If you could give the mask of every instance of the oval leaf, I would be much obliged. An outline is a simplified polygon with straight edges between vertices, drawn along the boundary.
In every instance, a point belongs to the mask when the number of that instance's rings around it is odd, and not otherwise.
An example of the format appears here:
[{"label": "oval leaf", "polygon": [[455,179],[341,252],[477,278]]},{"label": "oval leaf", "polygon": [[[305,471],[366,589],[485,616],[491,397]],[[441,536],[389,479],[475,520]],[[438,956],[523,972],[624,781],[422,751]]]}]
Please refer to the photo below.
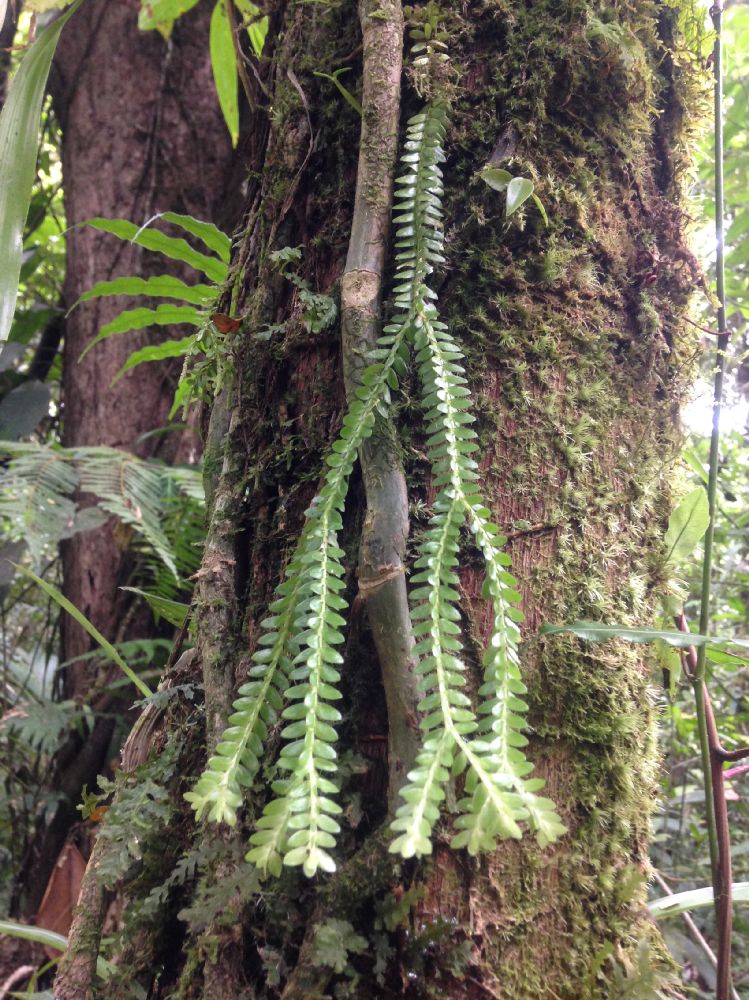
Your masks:
[{"label": "oval leaf", "polygon": [[507,201],[505,214],[508,218],[533,194],[533,185],[531,181],[526,178],[518,177],[514,177],[510,181],[507,187]]},{"label": "oval leaf", "polygon": [[708,498],[704,488],[698,486],[682,500],[670,517],[665,539],[667,552],[666,561],[670,563],[677,563],[689,556],[708,528],[710,519]]},{"label": "oval leaf", "polygon": [[501,192],[507,189],[509,184],[512,179],[512,175],[505,169],[486,166],[481,173],[481,177],[488,186],[497,191]]}]

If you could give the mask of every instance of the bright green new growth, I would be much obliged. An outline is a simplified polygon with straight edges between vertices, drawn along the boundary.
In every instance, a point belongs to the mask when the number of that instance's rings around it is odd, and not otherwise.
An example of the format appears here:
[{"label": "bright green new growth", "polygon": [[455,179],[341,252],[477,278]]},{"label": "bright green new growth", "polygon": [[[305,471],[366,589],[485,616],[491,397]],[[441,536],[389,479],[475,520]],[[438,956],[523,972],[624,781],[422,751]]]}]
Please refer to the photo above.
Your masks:
[{"label": "bright green new growth", "polygon": [[[415,654],[420,656],[423,743],[392,827],[397,836],[390,848],[406,858],[431,853],[431,835],[449,779],[465,772],[465,789],[452,845],[476,852],[493,849],[500,837],[521,837],[520,821],[527,821],[543,847],[565,832],[551,801],[536,795],[544,781],[527,777],[533,766],[523,754],[526,705],[517,652],[519,600],[501,537],[475,487],[477,465],[471,456],[478,450],[460,350],[437,315],[436,294],[426,283],[435,265],[443,262],[442,171],[447,107],[437,99],[410,120],[395,193],[396,251],[395,315],[385,327],[326,461],[325,484],[308,512],[308,520],[270,610],[247,683],[241,687],[229,725],[195,788],[186,795],[199,816],[235,825],[237,810],[257,774],[269,725],[280,715],[285,724],[279,766],[285,775],[271,785],[274,794],[258,822],[247,858],[261,869],[279,875],[282,865],[301,865],[308,876],[336,868],[330,852],[339,833],[335,750],[340,654],[336,648],[344,641],[343,552],[337,543],[347,488],[359,447],[373,432],[377,412],[385,413],[414,346],[423,390],[433,482],[439,491],[412,578]],[[494,623],[485,659],[478,714],[463,690],[466,682],[461,652],[456,568],[461,528],[467,525],[486,564],[484,596],[493,603]]]}]

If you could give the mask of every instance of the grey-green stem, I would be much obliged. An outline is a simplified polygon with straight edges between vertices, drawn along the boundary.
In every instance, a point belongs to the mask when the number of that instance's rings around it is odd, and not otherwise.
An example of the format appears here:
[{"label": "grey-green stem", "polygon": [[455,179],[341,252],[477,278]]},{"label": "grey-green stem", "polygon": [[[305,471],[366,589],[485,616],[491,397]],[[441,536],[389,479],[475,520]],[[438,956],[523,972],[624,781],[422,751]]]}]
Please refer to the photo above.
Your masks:
[{"label": "grey-green stem", "polygon": [[[361,135],[355,203],[348,254],[341,285],[341,311],[344,373],[347,395],[351,398],[361,370],[367,365],[369,352],[374,348],[381,328],[381,296],[391,212],[393,178],[397,154],[403,35],[403,19],[400,0],[364,0],[360,5],[364,58]],[[416,706],[418,702],[412,652],[413,642],[404,571],[405,550],[408,533],[408,506],[405,476],[392,423],[380,417],[374,436],[360,449],[360,459],[367,500],[367,512],[360,546],[359,581],[381,667],[388,711],[389,807],[393,810],[402,783],[415,758],[418,746]]]}]

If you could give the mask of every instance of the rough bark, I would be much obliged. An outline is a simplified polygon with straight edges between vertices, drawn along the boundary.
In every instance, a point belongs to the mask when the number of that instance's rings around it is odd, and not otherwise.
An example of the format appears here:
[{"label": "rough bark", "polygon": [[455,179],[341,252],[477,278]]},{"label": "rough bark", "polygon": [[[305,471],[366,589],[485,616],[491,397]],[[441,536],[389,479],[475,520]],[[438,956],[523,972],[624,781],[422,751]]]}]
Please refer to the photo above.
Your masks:
[{"label": "rough bark", "polygon": [[[388,711],[376,651],[361,602],[353,602],[345,653],[342,797],[347,821],[338,874],[309,884],[295,871],[262,886],[226,850],[212,856],[213,831],[197,832],[204,879],[181,886],[162,914],[172,937],[161,973],[133,956],[121,977],[138,978],[157,997],[279,996],[429,997],[570,1000],[637,993],[643,947],[660,986],[667,990],[667,963],[643,905],[650,814],[656,791],[655,719],[647,665],[633,647],[586,647],[574,640],[538,638],[542,622],[592,618],[643,624],[651,617],[661,579],[661,538],[668,511],[667,473],[677,447],[676,410],[685,387],[693,344],[678,323],[696,276],[684,242],[679,187],[694,83],[674,42],[677,10],[644,3],[619,8],[546,0],[530,5],[482,0],[473,4],[447,3],[454,95],[445,166],[448,263],[441,280],[441,306],[467,353],[481,439],[482,487],[509,545],[525,608],[523,666],[531,701],[531,754],[570,831],[560,843],[542,852],[529,837],[476,860],[448,849],[447,814],[430,862],[404,864],[384,851],[381,824],[387,812]],[[314,71],[353,64],[345,85],[357,92],[359,29],[352,9],[276,3],[274,9],[269,131],[253,159],[239,296],[244,328],[228,346],[237,362],[237,378],[214,411],[206,478],[214,492],[208,546],[196,611],[196,643],[203,659],[209,741],[215,740],[231,687],[244,678],[259,626],[317,485],[324,451],[340,419],[344,393],[337,329],[310,336],[297,294],[267,256],[283,246],[304,246],[301,271],[318,293],[333,293],[345,269],[356,168],[357,116]],[[416,535],[423,529],[433,496],[423,458],[419,414],[407,398],[397,413]],[[548,228],[533,206],[506,224],[503,199],[478,177],[488,161],[533,179],[549,215]],[[464,635],[476,661],[490,626],[478,561],[467,548],[462,572]],[[348,922],[368,943],[336,971],[316,949],[318,929],[332,919]],[[364,522],[364,489],[352,487],[346,529],[350,598],[355,595],[358,539]],[[195,848],[177,789],[173,833]],[[132,914],[160,876],[127,887]],[[252,796],[240,833],[248,835],[263,801]],[[215,904],[216,871],[230,890],[228,902]],[[194,907],[179,926],[171,918],[187,895]],[[401,120],[419,104],[411,89],[404,96]]]},{"label": "rough bark", "polygon": [[[66,215],[69,226],[65,302],[68,309],[97,281],[120,276],[174,272],[174,266],[155,255],[79,224],[92,217],[124,218],[140,223],[165,210],[184,212],[229,227],[238,205],[226,196],[232,158],[228,135],[217,107],[206,40],[209,11],[202,7],[179,20],[168,42],[157,33],[137,31],[138,3],[110,3],[94,0],[77,13],[73,30],[63,32],[50,81],[63,133],[62,152]],[[140,435],[165,424],[170,405],[169,390],[174,383],[174,367],[147,364],[110,384],[133,350],[176,332],[146,331],[110,338],[79,361],[81,353],[100,328],[122,309],[124,300],[107,298],[78,306],[67,318],[63,376],[64,442],[67,446],[95,444],[124,448],[145,455],[159,445],[138,443]],[[112,525],[74,537],[63,547],[65,593],[106,636],[119,638],[124,606],[117,589],[123,582],[124,546]],[[65,622],[63,659],[70,660],[90,649],[90,639],[75,623]],[[90,670],[78,665],[69,672],[69,695],[82,697],[94,679]]]},{"label": "rough bark", "polygon": [[[156,32],[143,33],[137,29],[138,1],[88,0],[62,34],[50,79],[54,108],[62,127],[62,161],[68,234],[64,305],[69,309],[95,282],[120,276],[176,273],[189,281],[203,278],[187,268],[80,224],[91,217],[124,218],[140,224],[163,210],[185,212],[230,230],[241,208],[240,177],[232,171],[237,162],[215,96],[208,45],[209,10],[204,4],[178,21],[168,42]],[[144,364],[112,385],[115,376],[135,348],[185,333],[175,328],[157,328],[114,337],[99,344],[81,361],[80,354],[102,326],[122,310],[143,303],[117,298],[100,299],[76,307],[65,321],[62,394],[64,445],[105,445],[171,460],[178,446],[174,434],[140,442],[141,434],[165,425],[180,364]],[[58,810],[34,844],[27,863],[25,912],[33,914],[69,828],[79,817],[76,809],[84,783],[93,788],[97,774],[106,768],[117,705],[92,698],[92,691],[113,678],[89,659],[67,667],[64,682],[66,696],[92,703],[103,712],[86,738],[74,733],[55,761],[55,786],[62,794]],[[75,536],[63,545],[64,594],[112,641],[150,635],[153,619],[145,607],[134,612],[118,587],[128,583],[133,566],[127,552],[130,535],[111,519],[104,527]],[[62,660],[71,661],[92,649],[90,637],[71,619],[63,616]]]}]

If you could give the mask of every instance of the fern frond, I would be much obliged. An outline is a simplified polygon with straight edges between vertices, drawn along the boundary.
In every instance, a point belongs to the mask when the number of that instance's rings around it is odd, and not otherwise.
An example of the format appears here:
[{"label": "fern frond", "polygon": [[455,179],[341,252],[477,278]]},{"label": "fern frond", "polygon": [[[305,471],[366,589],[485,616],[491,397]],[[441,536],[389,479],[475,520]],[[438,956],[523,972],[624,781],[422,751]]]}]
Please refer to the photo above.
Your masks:
[{"label": "fern frond", "polygon": [[164,493],[161,467],[144,462],[129,454],[108,448],[89,448],[74,449],[74,457],[79,460],[81,489],[98,497],[101,508],[140,531],[175,577],[179,576],[170,547],[161,522],[161,510]]},{"label": "fern frond", "polygon": [[3,488],[0,492],[0,517],[6,521],[8,535],[25,540],[34,564],[39,562],[45,550],[75,531],[76,506],[71,497],[79,482],[78,473],[61,450],[14,442],[1,442],[0,449],[11,456],[3,475]]},{"label": "fern frond", "polygon": [[[195,472],[184,468],[177,470],[107,447],[63,448],[13,442],[1,442],[2,451],[10,456],[3,478],[3,489],[0,495],[0,516],[6,520],[8,533],[26,542],[33,560],[37,562],[45,550],[79,531],[100,526],[106,519],[103,510],[133,527],[176,579],[179,562],[170,543],[165,521],[169,514],[170,483],[175,482],[180,492],[190,491],[194,507],[201,495]],[[99,501],[98,507],[78,509],[72,496],[78,488],[96,496]]]},{"label": "fern frond", "polygon": [[361,444],[373,433],[377,411],[390,401],[390,386],[397,383],[397,364],[403,361],[405,329],[402,325],[382,336],[377,349],[385,354],[366,369],[344,419],[340,435],[326,459],[327,470],[323,488],[310,509],[304,531],[277,594],[254,657],[253,679],[241,688],[229,726],[201,778],[188,798],[200,816],[210,807],[209,818],[234,823],[242,789],[254,780],[267,731],[266,711],[278,712],[282,696],[290,703],[283,711],[285,741],[278,764],[290,777],[274,785],[276,795],[266,807],[248,859],[272,871],[275,857],[282,849],[284,865],[302,865],[306,874],[335,868],[329,852],[340,829],[334,817],[341,809],[331,796],[337,794],[337,785],[324,775],[335,770],[335,724],[341,716],[332,703],[341,697],[337,689],[341,656],[335,647],[342,643],[345,610],[343,552],[338,546],[341,516],[350,477]]}]

